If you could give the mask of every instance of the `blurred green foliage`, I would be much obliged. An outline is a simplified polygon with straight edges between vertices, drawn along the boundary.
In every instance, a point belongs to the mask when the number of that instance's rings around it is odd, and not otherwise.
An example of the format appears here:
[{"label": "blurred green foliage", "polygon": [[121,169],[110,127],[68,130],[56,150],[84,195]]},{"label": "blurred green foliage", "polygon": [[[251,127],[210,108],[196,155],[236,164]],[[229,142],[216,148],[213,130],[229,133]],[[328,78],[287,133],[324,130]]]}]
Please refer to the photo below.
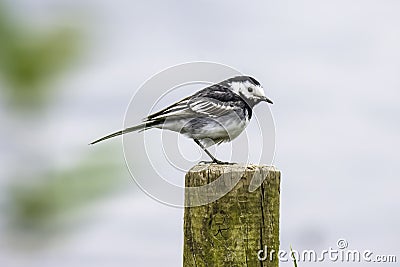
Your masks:
[{"label": "blurred green foliage", "polygon": [[120,188],[122,184],[121,162],[111,161],[107,156],[111,154],[103,151],[100,155],[98,152],[93,160],[86,158],[77,165],[71,169],[57,169],[47,172],[36,177],[17,177],[19,181],[32,181],[35,183],[20,183],[15,184],[8,190],[9,194],[9,219],[13,228],[21,229],[30,231],[43,229],[55,223],[58,217],[67,214],[105,197]]},{"label": "blurred green foliage", "polygon": [[[57,232],[66,221],[64,216],[78,211],[89,204],[93,203],[117,190],[123,183],[122,177],[126,177],[124,170],[121,166],[122,160],[115,162],[108,156],[119,152],[101,151],[97,149],[86,155],[79,155],[80,160],[73,166],[69,168],[51,167],[44,167],[38,170],[33,162],[28,162],[19,170],[15,170],[11,184],[7,189],[6,204],[2,209],[6,212],[9,229],[13,234],[18,233],[40,234],[52,228]],[[12,115],[17,112],[24,116],[9,116],[22,121],[31,120],[33,116],[42,116],[44,112],[53,112],[45,108],[47,103],[53,99],[54,93],[62,87],[51,82],[76,60],[82,45],[80,32],[59,20],[46,25],[45,30],[43,26],[37,27],[23,23],[12,15],[7,9],[4,3],[0,1],[0,95],[8,98],[3,103],[7,104],[6,112]],[[33,151],[26,147],[15,153],[22,153],[24,158],[31,155],[38,155],[42,151]],[[29,131],[26,131],[26,138],[29,139]],[[66,155],[68,159],[77,155]],[[84,146],[89,150],[86,144],[78,144]]]},{"label": "blurred green foliage", "polygon": [[78,51],[80,36],[76,30],[65,26],[52,27],[46,31],[40,31],[28,25],[21,25],[13,18],[9,14],[0,2],[0,76],[3,81],[4,87],[9,95],[12,106],[18,108],[33,108],[38,107],[45,102],[49,95],[49,82],[72,62]]}]

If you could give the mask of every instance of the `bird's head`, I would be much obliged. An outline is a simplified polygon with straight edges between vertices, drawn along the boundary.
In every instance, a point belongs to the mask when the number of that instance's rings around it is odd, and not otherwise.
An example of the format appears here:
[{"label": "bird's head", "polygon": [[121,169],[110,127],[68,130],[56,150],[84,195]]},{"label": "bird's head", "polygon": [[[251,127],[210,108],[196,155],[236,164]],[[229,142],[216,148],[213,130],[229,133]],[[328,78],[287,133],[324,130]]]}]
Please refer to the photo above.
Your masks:
[{"label": "bird's head", "polygon": [[264,90],[260,83],[255,79],[249,76],[238,76],[233,78],[232,78],[227,81],[232,91],[240,95],[250,106],[254,106],[259,103],[263,101],[272,104],[274,103],[271,100],[265,96]]}]

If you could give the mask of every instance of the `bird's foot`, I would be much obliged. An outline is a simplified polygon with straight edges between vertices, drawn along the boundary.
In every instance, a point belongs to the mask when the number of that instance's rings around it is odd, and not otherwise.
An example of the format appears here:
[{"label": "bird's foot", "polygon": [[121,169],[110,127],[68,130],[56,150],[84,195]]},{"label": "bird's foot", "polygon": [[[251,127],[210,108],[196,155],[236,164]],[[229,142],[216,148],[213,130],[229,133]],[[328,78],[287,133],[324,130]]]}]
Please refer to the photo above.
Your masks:
[{"label": "bird's foot", "polygon": [[200,161],[199,164],[211,164],[213,163],[221,165],[232,165],[237,164],[232,162],[227,162],[221,161],[217,159],[213,159],[212,161]]},{"label": "bird's foot", "polygon": [[215,163],[221,165],[233,165],[237,163],[231,162],[226,162],[215,159],[214,161],[213,159],[213,163]]}]

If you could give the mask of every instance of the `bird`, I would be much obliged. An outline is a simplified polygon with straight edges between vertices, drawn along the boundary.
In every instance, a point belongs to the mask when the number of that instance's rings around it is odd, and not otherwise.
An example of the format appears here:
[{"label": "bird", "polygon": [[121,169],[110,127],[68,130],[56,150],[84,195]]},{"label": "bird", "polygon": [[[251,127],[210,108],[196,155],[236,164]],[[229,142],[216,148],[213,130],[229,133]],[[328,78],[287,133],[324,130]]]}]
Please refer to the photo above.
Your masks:
[{"label": "bird", "polygon": [[187,97],[182,99],[171,105],[157,112],[151,114],[144,118],[142,123],[124,129],[105,136],[90,143],[92,145],[105,140],[131,132],[140,132],[155,128],[177,132],[192,139],[212,160],[205,163],[228,164],[234,163],[220,161],[208,151],[208,147],[226,142],[230,142],[242,133],[249,123],[253,113],[253,107],[261,102],[274,103],[265,94],[264,90],[260,83],[254,78],[250,76],[241,75],[230,78],[206,87]]}]

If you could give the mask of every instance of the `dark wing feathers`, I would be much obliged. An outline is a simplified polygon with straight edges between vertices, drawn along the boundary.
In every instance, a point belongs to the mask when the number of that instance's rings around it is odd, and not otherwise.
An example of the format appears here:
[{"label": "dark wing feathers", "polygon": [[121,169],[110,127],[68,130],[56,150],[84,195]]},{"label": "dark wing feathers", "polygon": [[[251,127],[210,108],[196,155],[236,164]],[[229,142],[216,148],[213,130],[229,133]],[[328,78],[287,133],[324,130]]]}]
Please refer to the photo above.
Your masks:
[{"label": "dark wing feathers", "polygon": [[190,100],[188,105],[190,110],[199,115],[211,117],[218,117],[226,115],[234,111],[234,110],[240,108],[232,105],[228,102],[222,102],[218,100],[212,98],[204,97],[197,97],[199,98],[192,99]]},{"label": "dark wing feathers", "polygon": [[243,101],[241,97],[222,84],[214,84],[199,91],[193,95],[183,99],[178,102],[148,116],[144,121],[152,121],[161,119],[165,119],[166,116],[184,116],[189,113],[201,116],[217,117],[225,115],[241,108],[247,108],[247,104]]},{"label": "dark wing feathers", "polygon": [[164,116],[169,114],[172,112],[183,110],[186,108],[187,108],[187,104],[188,100],[192,97],[188,97],[181,100],[176,103],[169,106],[157,112],[151,114],[147,116],[144,120],[144,121],[148,121],[156,119],[158,117]]}]

